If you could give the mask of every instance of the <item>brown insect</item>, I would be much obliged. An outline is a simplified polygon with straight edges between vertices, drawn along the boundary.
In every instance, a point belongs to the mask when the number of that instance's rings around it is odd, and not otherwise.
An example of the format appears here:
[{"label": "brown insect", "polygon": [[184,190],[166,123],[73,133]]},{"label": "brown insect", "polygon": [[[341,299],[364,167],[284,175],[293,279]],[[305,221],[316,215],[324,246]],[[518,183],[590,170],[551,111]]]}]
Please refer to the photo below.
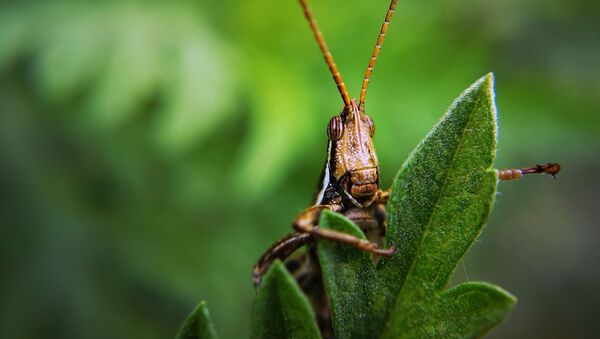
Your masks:
[{"label": "brown insect", "polygon": [[[298,215],[293,223],[294,232],[277,241],[257,262],[253,270],[253,280],[257,289],[263,275],[275,259],[285,260],[301,247],[307,245],[306,252],[286,261],[286,266],[295,277],[303,291],[310,297],[323,337],[330,337],[332,333],[330,312],[327,298],[325,293],[315,246],[315,238],[322,238],[346,244],[378,256],[392,256],[395,252],[395,247],[381,248],[386,232],[386,205],[390,191],[382,191],[379,186],[379,168],[373,142],[375,127],[373,120],[365,111],[366,93],[370,78],[398,0],[391,1],[365,74],[358,103],[349,97],[346,87],[306,0],[299,0],[318,44],[341,95],[344,105],[340,114],[332,117],[327,126],[328,143],[327,156],[316,193],[314,205],[306,209]],[[319,228],[318,223],[321,212],[326,209],[342,214],[359,226],[365,234],[368,241],[345,233]],[[555,176],[561,168],[558,164],[550,163],[519,169],[500,170],[499,175],[500,180],[513,180],[527,174],[546,173]]]}]

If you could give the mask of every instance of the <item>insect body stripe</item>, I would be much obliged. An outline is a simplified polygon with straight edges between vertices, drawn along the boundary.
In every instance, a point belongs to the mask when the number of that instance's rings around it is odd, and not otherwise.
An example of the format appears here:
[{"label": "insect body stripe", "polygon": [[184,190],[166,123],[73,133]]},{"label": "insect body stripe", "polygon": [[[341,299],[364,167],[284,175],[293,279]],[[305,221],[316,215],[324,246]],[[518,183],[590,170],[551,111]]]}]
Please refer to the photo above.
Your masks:
[{"label": "insect body stripe", "polygon": [[316,202],[315,203],[316,205],[321,204],[326,190],[329,185],[330,179],[330,172],[329,163],[331,158],[332,142],[333,141],[329,141],[328,143],[327,156],[326,164],[324,170],[325,172],[323,178],[322,186],[317,196]]}]

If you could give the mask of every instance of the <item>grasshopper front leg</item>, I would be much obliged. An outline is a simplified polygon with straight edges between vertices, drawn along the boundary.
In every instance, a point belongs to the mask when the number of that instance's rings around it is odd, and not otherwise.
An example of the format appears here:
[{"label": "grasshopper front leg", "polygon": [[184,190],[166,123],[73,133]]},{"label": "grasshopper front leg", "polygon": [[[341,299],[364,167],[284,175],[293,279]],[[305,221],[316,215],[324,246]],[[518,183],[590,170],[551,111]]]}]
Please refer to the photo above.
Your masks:
[{"label": "grasshopper front leg", "polygon": [[302,212],[296,219],[293,225],[296,230],[300,232],[308,233],[314,236],[350,245],[355,247],[363,251],[372,253],[383,256],[390,257],[395,253],[395,247],[391,247],[387,249],[382,249],[376,244],[349,234],[332,230],[318,228],[318,220],[323,210],[328,209],[335,211],[340,209],[340,207],[335,205],[315,205]]},{"label": "grasshopper front leg", "polygon": [[297,232],[288,235],[278,241],[265,252],[254,266],[253,271],[253,280],[255,287],[258,287],[263,276],[274,260],[284,260],[289,257],[292,253],[315,237],[319,237],[353,246],[361,250],[383,256],[392,256],[395,252],[395,247],[391,247],[387,249],[382,249],[376,244],[346,233],[330,230],[322,229],[318,227],[318,221],[323,210],[328,209],[334,211],[339,211],[342,207],[338,205],[315,205],[301,212],[292,225]]}]

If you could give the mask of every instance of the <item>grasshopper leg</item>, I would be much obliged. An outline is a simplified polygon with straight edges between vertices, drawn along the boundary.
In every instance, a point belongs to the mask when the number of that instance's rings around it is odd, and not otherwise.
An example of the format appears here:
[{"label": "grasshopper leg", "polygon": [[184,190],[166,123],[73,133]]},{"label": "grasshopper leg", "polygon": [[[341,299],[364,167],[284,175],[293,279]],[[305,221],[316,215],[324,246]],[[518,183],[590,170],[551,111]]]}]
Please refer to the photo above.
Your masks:
[{"label": "grasshopper leg", "polygon": [[322,211],[328,209],[335,211],[339,210],[341,206],[333,205],[315,205],[303,211],[296,219],[293,225],[297,232],[288,235],[278,241],[268,250],[264,253],[255,265],[253,269],[253,279],[254,285],[258,288],[263,275],[274,260],[278,259],[283,260],[290,256],[296,250],[307,243],[313,237],[318,237],[350,245],[364,251],[387,257],[392,256],[395,252],[395,247],[391,247],[387,249],[382,249],[376,244],[364,239],[359,238],[349,234],[341,232],[319,228],[317,225],[318,220]]},{"label": "grasshopper leg", "polygon": [[311,234],[314,236],[350,245],[364,251],[387,257],[392,256],[395,252],[395,247],[391,247],[387,249],[382,249],[376,244],[364,239],[359,238],[349,234],[332,230],[322,229],[317,226],[318,219],[321,213],[325,209],[329,209],[334,210],[338,207],[334,205],[315,205],[302,212],[297,218],[293,226],[297,231]]},{"label": "grasshopper leg", "polygon": [[262,277],[273,261],[277,259],[283,260],[290,256],[295,251],[306,243],[312,236],[308,233],[293,233],[284,237],[271,246],[261,257],[254,266],[253,271],[253,281],[256,289],[260,284]]},{"label": "grasshopper leg", "polygon": [[506,181],[520,179],[522,176],[530,174],[547,174],[552,176],[556,179],[556,175],[560,172],[561,166],[557,163],[548,163],[540,166],[540,164],[528,167],[517,169],[503,169],[498,171],[498,175],[500,180]]}]

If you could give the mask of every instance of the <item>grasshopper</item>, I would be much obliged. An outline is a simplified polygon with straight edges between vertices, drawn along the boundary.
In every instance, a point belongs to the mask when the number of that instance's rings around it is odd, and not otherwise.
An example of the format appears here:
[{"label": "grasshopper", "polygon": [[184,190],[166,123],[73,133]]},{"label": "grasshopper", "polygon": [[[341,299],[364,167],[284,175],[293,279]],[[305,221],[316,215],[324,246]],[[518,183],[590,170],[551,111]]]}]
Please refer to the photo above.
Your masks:
[{"label": "grasshopper", "polygon": [[[371,75],[398,0],[392,0],[389,6],[363,80],[359,101],[350,98],[344,82],[306,0],[299,0],[309,24],[336,84],[344,104],[341,113],[332,117],[327,126],[328,145],[326,159],[313,205],[300,213],[293,223],[294,232],[282,238],[264,253],[253,268],[253,281],[257,289],[263,275],[275,259],[285,260],[301,247],[306,245],[307,249],[304,255],[286,260],[286,266],[295,277],[303,291],[309,296],[324,338],[331,336],[330,311],[322,280],[319,263],[316,252],[315,239],[321,238],[346,244],[373,254],[375,258],[382,256],[388,257],[394,255],[395,247],[381,248],[386,234],[386,205],[389,195],[389,190],[381,190],[379,184],[379,167],[373,141],[375,126],[372,119],[365,111],[366,94]],[[318,221],[322,211],[327,209],[341,214],[358,225],[365,234],[367,241],[345,233],[318,228]],[[518,169],[507,169],[498,171],[500,180],[514,180],[528,174],[544,173],[554,176],[560,171],[560,164],[549,163]]]}]

